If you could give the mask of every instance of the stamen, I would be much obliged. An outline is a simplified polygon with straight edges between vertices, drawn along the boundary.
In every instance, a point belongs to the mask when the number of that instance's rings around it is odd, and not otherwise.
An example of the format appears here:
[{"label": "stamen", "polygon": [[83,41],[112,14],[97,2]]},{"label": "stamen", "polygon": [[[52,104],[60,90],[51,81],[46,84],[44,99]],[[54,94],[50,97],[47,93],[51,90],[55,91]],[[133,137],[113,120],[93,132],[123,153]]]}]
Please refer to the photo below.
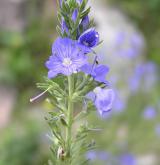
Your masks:
[{"label": "stamen", "polygon": [[48,89],[38,95],[33,98],[30,99],[31,104],[33,102],[45,94],[50,88],[50,86]]},{"label": "stamen", "polygon": [[69,66],[73,63],[72,62],[70,58],[64,58],[62,65],[63,63],[63,65],[68,67]]}]

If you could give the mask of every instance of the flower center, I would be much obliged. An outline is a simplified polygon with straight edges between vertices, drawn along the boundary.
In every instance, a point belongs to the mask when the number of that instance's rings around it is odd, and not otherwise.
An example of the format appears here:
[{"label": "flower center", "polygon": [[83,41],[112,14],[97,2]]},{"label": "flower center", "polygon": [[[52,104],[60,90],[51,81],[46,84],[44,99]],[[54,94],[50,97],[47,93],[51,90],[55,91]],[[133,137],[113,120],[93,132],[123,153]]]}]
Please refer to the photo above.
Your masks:
[{"label": "flower center", "polygon": [[62,64],[67,67],[71,65],[72,63],[71,59],[69,58],[64,58],[63,63]]}]

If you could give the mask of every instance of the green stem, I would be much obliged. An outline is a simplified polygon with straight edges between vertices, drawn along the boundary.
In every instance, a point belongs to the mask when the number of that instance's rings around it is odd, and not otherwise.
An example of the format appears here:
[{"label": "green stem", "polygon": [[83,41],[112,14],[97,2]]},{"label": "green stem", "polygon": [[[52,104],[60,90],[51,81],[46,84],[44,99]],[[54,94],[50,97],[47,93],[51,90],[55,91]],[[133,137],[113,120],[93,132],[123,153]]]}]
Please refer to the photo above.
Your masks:
[{"label": "green stem", "polygon": [[77,91],[84,87],[87,82],[88,84],[87,77],[88,79],[88,75],[85,75],[83,78],[83,79],[80,83],[76,89],[76,91]]},{"label": "green stem", "polygon": [[67,118],[68,124],[66,132],[66,138],[67,148],[69,156],[70,158],[70,152],[71,142],[72,136],[71,138],[72,132],[73,116],[73,105],[72,98],[74,86],[74,82],[72,81],[74,81],[72,76],[69,76],[68,79],[68,107]]}]

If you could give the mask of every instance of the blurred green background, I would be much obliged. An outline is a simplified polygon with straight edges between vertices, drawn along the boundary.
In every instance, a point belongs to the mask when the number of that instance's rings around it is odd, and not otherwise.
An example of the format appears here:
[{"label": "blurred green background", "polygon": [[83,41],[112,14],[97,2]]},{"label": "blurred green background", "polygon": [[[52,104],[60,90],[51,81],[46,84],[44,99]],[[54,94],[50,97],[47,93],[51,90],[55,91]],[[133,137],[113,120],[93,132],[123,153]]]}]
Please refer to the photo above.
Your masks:
[{"label": "blurred green background", "polygon": [[[104,42],[101,47],[104,61],[110,66],[111,70],[108,80],[112,83],[117,94],[117,98],[113,110],[104,119],[100,119],[96,113],[90,116],[89,119],[92,125],[104,128],[101,132],[91,134],[91,137],[96,140],[99,149],[87,155],[91,160],[91,164],[118,165],[160,165],[160,86],[159,88],[160,73],[159,69],[160,63],[160,18],[160,0],[120,0],[101,0],[97,2],[91,0],[91,5],[93,5],[93,12],[91,15],[95,20],[98,29]],[[56,15],[56,1],[50,0],[0,0],[0,104],[0,165],[43,165],[47,160],[49,156],[49,146],[50,142],[46,135],[50,133],[47,125],[44,120],[44,115],[50,108],[48,104],[41,99],[32,104],[28,100],[39,92],[36,88],[36,82],[41,82],[47,73],[44,63],[50,55],[52,43],[57,36],[56,29],[57,22]]]}]

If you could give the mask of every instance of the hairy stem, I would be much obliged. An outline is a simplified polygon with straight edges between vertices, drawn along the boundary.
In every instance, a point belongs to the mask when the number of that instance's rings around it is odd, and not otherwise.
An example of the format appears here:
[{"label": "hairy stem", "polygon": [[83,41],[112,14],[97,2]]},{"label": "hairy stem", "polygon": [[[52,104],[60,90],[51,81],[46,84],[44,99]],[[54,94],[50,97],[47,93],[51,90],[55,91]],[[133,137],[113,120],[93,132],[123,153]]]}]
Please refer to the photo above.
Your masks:
[{"label": "hairy stem", "polygon": [[[73,116],[73,105],[72,98],[74,86],[74,82],[73,82],[74,80],[72,76],[69,76],[68,79],[68,109],[67,116],[68,126],[66,132],[66,138],[67,148],[69,157],[70,159],[70,157],[71,152],[70,154],[71,147],[72,132]],[[70,160],[69,161],[70,163]]]}]

